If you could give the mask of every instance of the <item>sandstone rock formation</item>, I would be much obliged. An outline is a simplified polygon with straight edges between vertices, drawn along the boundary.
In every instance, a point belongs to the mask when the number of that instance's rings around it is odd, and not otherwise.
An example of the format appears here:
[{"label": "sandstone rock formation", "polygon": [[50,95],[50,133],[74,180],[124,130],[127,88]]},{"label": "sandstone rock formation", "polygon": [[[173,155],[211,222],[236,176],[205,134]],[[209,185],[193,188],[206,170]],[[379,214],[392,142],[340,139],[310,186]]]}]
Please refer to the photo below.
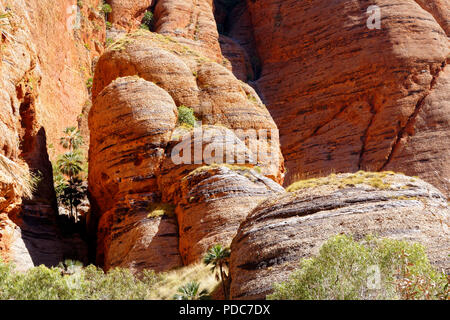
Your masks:
[{"label": "sandstone rock formation", "polygon": [[[28,0],[8,1],[0,1],[1,62],[0,93],[0,145],[1,155],[7,157],[2,166],[8,160],[13,162],[9,166],[22,168],[20,178],[10,181],[2,176],[2,187],[1,194],[6,195],[7,206],[1,212],[0,224],[9,227],[1,228],[3,236],[0,241],[1,255],[15,262],[21,270],[37,264],[55,265],[62,260],[69,257],[83,260],[87,249],[78,237],[73,241],[65,238],[58,225],[51,164],[49,160],[50,146],[57,146],[61,131],[66,127],[74,125],[88,96],[85,80],[89,77],[93,59],[102,52],[104,37],[104,22],[100,15],[92,8],[98,6],[99,0],[84,1],[84,8],[78,7],[76,1],[63,0],[56,6],[53,0],[35,1]],[[34,174],[37,185],[33,195],[23,201],[26,195],[19,191],[12,196],[10,191],[24,189],[21,185],[29,182],[30,173]],[[57,154],[60,150],[56,147],[53,153]]]},{"label": "sandstone rock formation", "polygon": [[[58,218],[51,163],[62,150],[58,145],[62,129],[78,123],[84,135],[89,135],[89,188],[92,210],[86,218],[95,258],[105,269],[116,267],[162,271],[197,262],[212,244],[232,245],[232,297],[237,299],[264,298],[275,281],[284,280],[300,258],[314,255],[322,243],[335,233],[349,233],[359,238],[369,233],[424,243],[434,265],[448,269],[448,205],[444,199],[450,195],[450,69],[450,6],[447,0],[377,0],[307,1],[285,0],[107,0],[113,10],[108,16],[108,35],[101,0],[31,0],[0,0],[0,256],[16,263],[23,270],[37,264],[54,265],[68,257],[87,262],[87,247],[79,235],[67,237]],[[370,174],[361,172],[299,182],[289,188],[289,194],[280,186],[302,178],[323,176],[333,172],[356,172],[360,170],[382,171],[391,170],[419,176],[443,192],[418,179],[389,173]],[[177,121],[179,106],[191,108],[200,124],[190,127]],[[376,4],[381,10],[381,29],[369,29],[367,6]],[[146,11],[154,13],[151,31],[138,30]],[[184,147],[178,158],[184,161],[174,163],[174,152]]]},{"label": "sandstone rock formation", "polygon": [[155,13],[155,31],[161,34],[174,36],[180,42],[200,52],[205,56],[215,61],[220,63],[224,62],[228,66],[228,62],[224,61],[220,49],[218,38],[219,36],[214,18],[213,9],[213,0],[160,0],[156,2]]},{"label": "sandstone rock formation", "polygon": [[[246,142],[247,146],[253,150],[257,148],[268,151],[274,150],[274,155],[269,159],[257,159],[264,175],[269,176],[278,182],[282,182],[284,175],[284,166],[281,153],[279,151],[278,130],[270,115],[254,90],[248,85],[236,79],[234,75],[224,67],[204,57],[168,36],[164,36],[144,31],[139,31],[119,40],[106,51],[99,60],[97,64],[92,94],[94,99],[105,86],[118,77],[137,75],[145,80],[153,82],[168,92],[174,100],[177,106],[184,105],[193,109],[198,119],[205,125],[221,125],[234,130],[240,139]],[[267,140],[262,136],[267,134]]]},{"label": "sandstone rock formation", "polygon": [[[280,129],[282,148],[288,171],[287,184],[305,177],[322,175],[331,172],[353,172],[363,169],[374,171],[388,169],[418,175],[437,186],[448,196],[449,171],[447,166],[449,142],[448,135],[448,113],[438,108],[448,108],[450,103],[445,93],[449,91],[448,83],[442,78],[446,77],[450,50],[448,34],[449,6],[448,1],[378,0],[367,3],[363,1],[284,1],[269,0],[265,1],[247,1],[257,48],[262,67],[261,76],[257,82],[258,89]],[[368,5],[377,5],[381,10],[381,29],[368,29]],[[405,162],[413,149],[434,155],[424,163],[419,154]],[[442,128],[433,134],[424,134],[436,128]],[[444,119],[437,120],[435,113],[440,113]],[[411,148],[405,146],[409,140],[413,140]],[[432,167],[436,173],[424,172]]]},{"label": "sandstone rock formation", "polygon": [[[239,225],[260,200],[284,189],[273,180],[282,182],[284,171],[276,127],[267,110],[251,87],[239,81],[225,68],[193,51],[170,37],[139,31],[120,39],[109,48],[97,63],[93,89],[94,103],[89,116],[91,135],[89,182],[90,193],[98,215],[97,261],[108,268],[115,266],[128,266],[136,270],[147,268],[165,270],[181,265],[180,255],[185,265],[197,261],[210,246],[216,243],[229,245]],[[176,126],[177,106],[190,106],[203,125],[192,129]],[[176,217],[168,214],[154,218],[149,208],[157,203],[174,205]],[[180,163],[173,163],[172,150],[185,144],[186,150],[192,150],[192,158]],[[216,166],[215,163],[235,163],[239,159],[243,160],[242,166]],[[197,141],[201,148],[199,159],[195,158]],[[258,148],[267,151],[268,155],[258,152]],[[261,139],[264,132],[268,135],[268,140]],[[251,170],[256,166],[261,173]]]},{"label": "sandstone rock formation", "polygon": [[354,174],[333,175],[329,177],[299,182],[288,189],[292,191],[279,196],[270,198],[258,206],[241,225],[232,245],[231,266],[231,294],[233,299],[263,299],[272,289],[273,283],[286,280],[292,270],[296,268],[300,259],[310,257],[315,254],[323,243],[335,234],[348,234],[359,240],[369,234],[396,239],[414,241],[425,245],[430,261],[436,266],[449,272],[449,244],[450,236],[448,228],[450,211],[445,197],[435,188],[419,179],[391,173],[371,173],[359,172]]},{"label": "sandstone rock formation", "polygon": [[111,5],[112,11],[109,15],[108,19],[115,25],[123,28],[128,31],[138,28],[141,23],[143,18],[146,11],[153,6],[157,2],[154,0],[145,0],[141,1],[129,0],[110,0],[109,3]]},{"label": "sandstone rock formation", "polygon": [[284,191],[278,184],[252,170],[240,168],[222,167],[215,168],[200,168],[190,174],[182,181],[181,188],[182,197],[178,204],[176,211],[180,228],[180,253],[185,264],[189,264],[201,260],[211,245],[218,244],[229,246],[240,224],[258,203],[271,195]]},{"label": "sandstone rock formation", "polygon": [[138,1],[128,0],[111,0],[112,13],[108,16],[113,25],[128,31],[138,30],[145,12],[147,10],[153,13],[152,31],[165,35],[169,35],[173,37],[178,41],[201,53],[205,56],[217,62],[223,63],[230,68],[229,62],[223,59],[218,40],[219,36],[216,25],[213,12],[213,0],[161,0],[157,1],[153,0]]},{"label": "sandstone rock formation", "polygon": [[170,251],[158,254],[165,247],[178,249],[178,237],[173,219],[166,217],[164,219],[145,216],[150,213],[149,206],[160,198],[156,179],[156,175],[164,155],[164,149],[177,122],[177,109],[173,100],[167,92],[152,83],[136,77],[118,78],[102,91],[95,100],[89,116],[89,125],[91,132],[89,155],[89,190],[99,214],[97,249],[97,261],[107,269],[111,266],[124,266],[132,263],[141,268],[150,267],[155,269],[176,267],[180,264],[176,249],[173,256]]}]

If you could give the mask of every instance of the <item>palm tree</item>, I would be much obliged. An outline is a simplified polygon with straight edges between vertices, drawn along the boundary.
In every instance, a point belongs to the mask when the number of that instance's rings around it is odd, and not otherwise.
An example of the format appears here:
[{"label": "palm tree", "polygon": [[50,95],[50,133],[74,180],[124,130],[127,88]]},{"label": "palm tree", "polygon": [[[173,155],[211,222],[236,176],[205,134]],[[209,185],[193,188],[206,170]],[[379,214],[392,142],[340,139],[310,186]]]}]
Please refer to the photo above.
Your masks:
[{"label": "palm tree", "polygon": [[82,168],[83,162],[80,154],[76,152],[68,152],[60,157],[57,162],[58,167],[61,173],[67,176],[71,179],[73,177],[74,177],[79,174],[82,170]]},{"label": "palm tree", "polygon": [[[62,202],[70,207],[70,217],[74,218],[75,222],[78,222],[78,214],[77,210],[78,206],[82,203],[82,201],[86,196],[87,188],[83,185],[83,181],[80,178],[76,177],[69,180],[68,184],[66,184],[62,192],[61,197]],[[73,209],[76,209],[74,214]]]},{"label": "palm tree", "polygon": [[225,282],[228,278],[228,276],[223,268],[228,267],[229,263],[229,259],[231,252],[229,248],[223,248],[221,244],[217,244],[209,249],[204,257],[204,263],[207,265],[212,265],[211,272],[219,272],[219,274],[216,273],[216,277],[219,281],[219,276],[220,274],[220,279],[222,283],[222,286],[225,298],[226,299],[229,297],[226,286]]},{"label": "palm tree", "polygon": [[64,136],[60,138],[60,144],[65,148],[71,150],[69,151],[73,151],[79,148],[83,143],[83,139],[79,130],[75,127],[68,127],[63,131],[64,135]]},{"label": "palm tree", "polygon": [[201,291],[199,291],[200,287],[200,283],[195,281],[191,281],[178,289],[177,291],[178,293],[174,295],[173,299],[178,300],[204,300],[209,297],[208,296],[208,291],[205,289]]}]

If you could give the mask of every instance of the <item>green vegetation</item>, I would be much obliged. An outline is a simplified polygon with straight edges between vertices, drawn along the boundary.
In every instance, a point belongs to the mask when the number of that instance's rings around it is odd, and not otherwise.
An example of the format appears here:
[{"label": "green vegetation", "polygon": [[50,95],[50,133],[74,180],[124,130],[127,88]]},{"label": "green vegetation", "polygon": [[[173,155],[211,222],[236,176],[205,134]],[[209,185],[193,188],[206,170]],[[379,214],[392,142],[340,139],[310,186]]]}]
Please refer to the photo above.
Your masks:
[{"label": "green vegetation", "polygon": [[302,180],[294,183],[287,188],[287,192],[294,192],[299,190],[324,186],[338,187],[339,188],[352,187],[357,185],[364,184],[372,187],[378,189],[384,190],[390,188],[389,177],[396,174],[393,172],[370,172],[360,171],[356,173],[339,176],[335,174],[332,174],[327,177],[307,179],[308,180]]},{"label": "green vegetation", "polygon": [[356,242],[350,237],[343,235],[338,235],[327,241],[321,248],[318,256],[308,259],[301,260],[299,268],[292,273],[288,281],[275,285],[273,294],[268,296],[268,299],[279,300],[306,300],[329,299],[333,300],[356,299],[448,299],[449,295],[448,280],[447,276],[434,270],[427,258],[424,247],[420,245],[402,241],[369,237],[360,242]]},{"label": "green vegetation", "polygon": [[86,86],[89,91],[92,89],[93,83],[93,79],[92,77],[86,80]]},{"label": "green vegetation", "polygon": [[144,300],[177,299],[209,299],[208,293],[216,289],[218,282],[210,272],[208,267],[202,264],[195,264],[158,274],[150,270],[145,270],[138,274],[133,275],[130,270],[120,268],[112,269],[106,273],[101,269],[91,265],[84,267],[79,261],[67,260],[52,269],[42,266],[33,268],[24,273],[16,271],[12,264],[2,262],[0,258],[0,300]]},{"label": "green vegetation", "polygon": [[68,261],[58,267],[52,268],[41,266],[33,268],[24,273],[15,271],[14,267],[10,264],[4,263],[0,260],[0,300],[135,300],[150,299],[150,295],[154,286],[159,281],[159,277],[152,271],[143,271],[139,277],[134,276],[129,270],[123,269],[114,269],[105,274],[101,269],[91,265],[83,269],[79,263]]},{"label": "green vegetation", "polygon": [[68,149],[68,151],[57,159],[56,164],[53,164],[53,174],[54,186],[58,202],[60,205],[64,205],[70,208],[70,217],[74,218],[75,222],[79,220],[78,213],[78,207],[86,197],[87,191],[84,180],[85,180],[85,166],[84,159],[79,149],[84,143],[79,130],[74,127],[70,127],[63,130],[64,135],[60,139],[60,143],[63,148]]},{"label": "green vegetation", "polygon": [[204,300],[209,298],[208,291],[209,290],[204,289],[200,291],[200,283],[196,281],[191,281],[181,287],[177,290],[177,294],[172,298],[175,300]]},{"label": "green vegetation", "polygon": [[197,282],[201,284],[200,287],[209,292],[214,292],[218,285],[218,281],[210,271],[210,268],[201,263],[199,263],[179,268],[166,272],[160,274],[160,278],[149,298],[156,300],[164,300],[173,299],[175,295],[180,293],[179,289],[190,282]]},{"label": "green vegetation", "polygon": [[152,29],[153,25],[153,19],[154,17],[152,12],[150,11],[146,11],[142,20],[141,26],[141,29],[150,30]]},{"label": "green vegetation", "polygon": [[183,105],[181,105],[178,109],[178,124],[180,125],[184,125],[190,127],[194,127],[197,120],[192,109]]},{"label": "green vegetation", "polygon": [[140,25],[140,29],[141,29],[145,30],[150,31],[150,29],[147,25],[143,24]]},{"label": "green vegetation", "polygon": [[229,274],[227,274],[226,270],[229,266],[229,260],[231,253],[230,249],[226,248],[219,244],[216,245],[209,249],[205,255],[203,261],[207,265],[212,265],[211,271],[216,274],[216,279],[220,280],[222,285],[222,289],[225,297],[227,300],[229,297],[229,287],[228,283],[229,279]]},{"label": "green vegetation", "polygon": [[108,20],[108,13],[109,15],[112,11],[112,7],[107,3],[104,3],[101,7],[101,11],[105,16],[105,20]]}]

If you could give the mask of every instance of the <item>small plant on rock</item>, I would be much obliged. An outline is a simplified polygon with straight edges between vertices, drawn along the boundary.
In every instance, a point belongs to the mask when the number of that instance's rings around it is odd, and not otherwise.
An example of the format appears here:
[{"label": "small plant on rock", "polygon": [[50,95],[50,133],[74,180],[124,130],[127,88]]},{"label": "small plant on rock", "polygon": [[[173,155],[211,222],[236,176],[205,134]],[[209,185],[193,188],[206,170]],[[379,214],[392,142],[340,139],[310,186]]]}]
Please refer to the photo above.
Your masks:
[{"label": "small plant on rock", "polygon": [[200,283],[195,281],[191,281],[178,289],[178,293],[174,295],[173,299],[176,300],[204,300],[208,298],[208,291],[204,289],[200,291]]},{"label": "small plant on rock", "polygon": [[183,105],[181,105],[178,109],[178,124],[180,125],[184,125],[190,127],[194,127],[197,120],[194,114],[194,110]]}]

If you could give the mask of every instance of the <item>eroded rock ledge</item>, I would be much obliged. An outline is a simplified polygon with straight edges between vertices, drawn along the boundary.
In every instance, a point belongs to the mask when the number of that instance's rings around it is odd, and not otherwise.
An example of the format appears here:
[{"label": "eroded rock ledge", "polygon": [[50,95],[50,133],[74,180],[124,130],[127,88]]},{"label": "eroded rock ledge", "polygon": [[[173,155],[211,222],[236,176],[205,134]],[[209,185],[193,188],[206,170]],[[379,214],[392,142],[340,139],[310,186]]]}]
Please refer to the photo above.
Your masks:
[{"label": "eroded rock ledge", "polygon": [[241,225],[231,247],[231,275],[232,279],[231,294],[233,299],[263,299],[271,292],[273,283],[284,281],[298,265],[299,260],[317,254],[321,245],[331,237],[337,234],[350,234],[357,240],[369,235],[419,242],[425,246],[431,262],[437,267],[449,271],[449,261],[448,256],[450,235],[448,229],[450,211],[445,197],[435,188],[419,179],[391,173],[361,173],[338,175],[297,183],[291,190],[298,190],[270,198],[259,205]]}]

